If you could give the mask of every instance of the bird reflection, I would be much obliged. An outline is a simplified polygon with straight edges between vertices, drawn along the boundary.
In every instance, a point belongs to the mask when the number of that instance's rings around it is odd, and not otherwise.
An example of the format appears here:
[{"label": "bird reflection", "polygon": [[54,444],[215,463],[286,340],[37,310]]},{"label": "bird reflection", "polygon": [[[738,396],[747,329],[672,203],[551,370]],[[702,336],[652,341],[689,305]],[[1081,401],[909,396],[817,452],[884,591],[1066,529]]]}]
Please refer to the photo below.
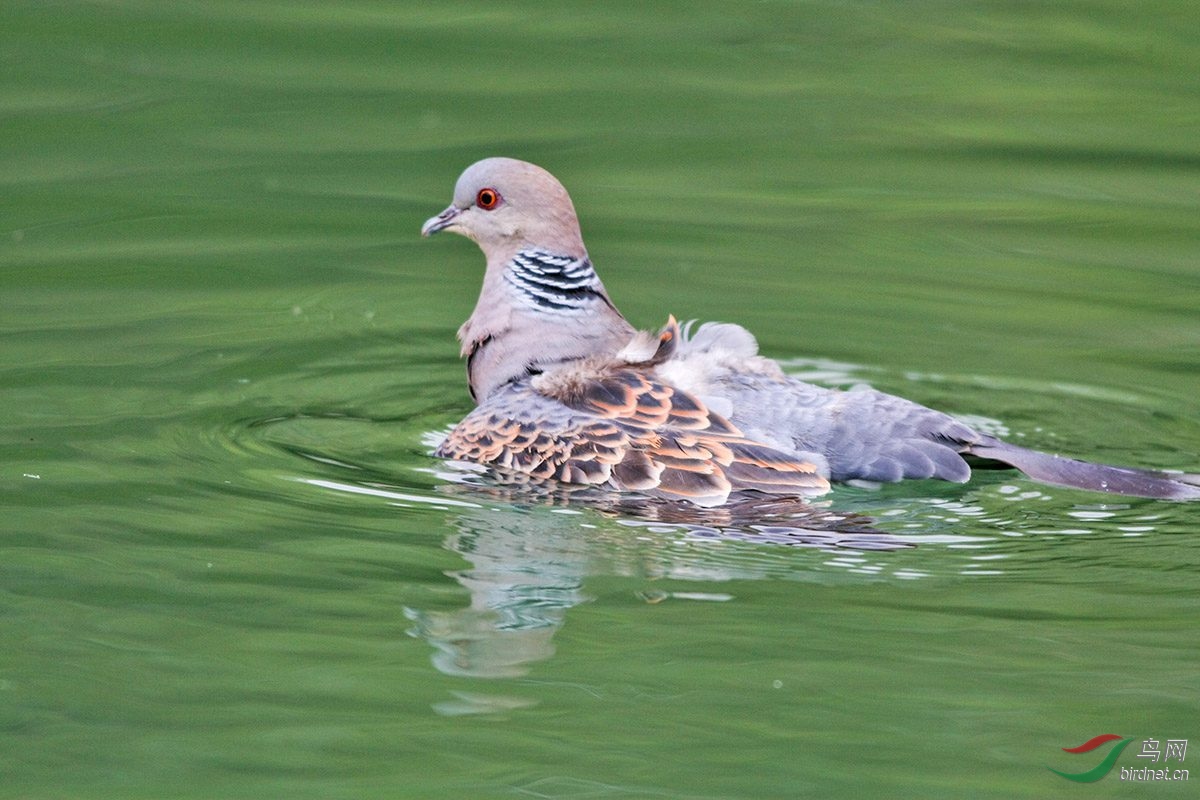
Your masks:
[{"label": "bird reflection", "polygon": [[[488,497],[505,503],[463,510],[454,522],[457,532],[447,538],[444,546],[460,555],[470,566],[449,573],[471,596],[466,608],[448,611],[406,610],[415,625],[412,632],[434,647],[433,664],[443,674],[479,678],[511,678],[526,675],[533,664],[550,658],[554,652],[553,636],[563,624],[569,609],[589,600],[582,586],[586,577],[595,574],[723,580],[764,577],[769,568],[752,560],[723,561],[719,548],[678,548],[679,541],[734,540],[824,549],[887,550],[910,546],[871,527],[868,517],[835,512],[790,499],[749,493],[718,509],[700,509],[689,504],[596,492],[594,496],[541,490],[531,493],[528,487],[447,485],[442,490],[459,496]],[[629,527],[646,529],[647,536],[630,536]]]},{"label": "bird reflection", "polygon": [[416,626],[415,632],[435,647],[434,667],[448,675],[493,678],[515,677],[526,674],[529,664],[549,658],[554,652],[552,637],[563,622],[567,610],[585,601],[581,586],[586,569],[586,554],[575,548],[561,521],[517,512],[484,513],[460,518],[460,532],[447,538],[446,547],[460,554],[471,566],[448,574],[469,591],[470,605],[454,611],[407,611]]}]

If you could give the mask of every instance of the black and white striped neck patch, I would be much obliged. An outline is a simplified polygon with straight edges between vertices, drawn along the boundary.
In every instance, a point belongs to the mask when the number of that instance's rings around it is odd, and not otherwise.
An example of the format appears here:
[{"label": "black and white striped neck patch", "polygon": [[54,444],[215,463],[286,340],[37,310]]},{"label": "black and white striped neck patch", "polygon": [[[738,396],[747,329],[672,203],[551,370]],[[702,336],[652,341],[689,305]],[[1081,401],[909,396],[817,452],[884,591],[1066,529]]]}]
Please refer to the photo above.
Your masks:
[{"label": "black and white striped neck patch", "polygon": [[569,312],[589,307],[595,302],[603,299],[600,281],[588,259],[559,256],[539,250],[522,250],[515,255],[504,270],[504,279],[514,288],[518,299],[542,311],[555,312]]}]

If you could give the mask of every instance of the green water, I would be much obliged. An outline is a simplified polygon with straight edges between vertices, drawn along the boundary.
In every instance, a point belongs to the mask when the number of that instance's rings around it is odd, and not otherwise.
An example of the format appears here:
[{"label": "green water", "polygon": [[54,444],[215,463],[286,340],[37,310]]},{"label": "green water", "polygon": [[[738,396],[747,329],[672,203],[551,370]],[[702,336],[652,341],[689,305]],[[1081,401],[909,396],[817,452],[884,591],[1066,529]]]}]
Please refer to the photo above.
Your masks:
[{"label": "green water", "polygon": [[844,3],[678,4],[7,2],[0,17],[0,385],[5,439],[0,455],[0,796],[22,798],[629,797],[633,798],[1186,796],[1190,784],[1069,783],[1046,769],[1085,772],[1101,757],[1061,752],[1103,732],[1135,738],[1117,764],[1137,768],[1143,738],[1200,740],[1200,507],[1049,489],[1000,471],[963,486],[935,483],[834,491],[830,509],[871,515],[877,528],[916,546],[889,550],[787,546],[720,538],[585,507],[518,502],[474,488],[429,456],[431,440],[470,408],[453,333],[475,301],[482,260],[469,241],[418,238],[420,222],[444,207],[460,169],[484,155],[512,155],[546,165],[573,191],[593,258],[625,314],[646,328],[676,316],[740,321],[794,371],[837,385],[864,381],[964,416],[1040,448],[1136,466],[1200,469],[1200,12],[1194,3]]}]

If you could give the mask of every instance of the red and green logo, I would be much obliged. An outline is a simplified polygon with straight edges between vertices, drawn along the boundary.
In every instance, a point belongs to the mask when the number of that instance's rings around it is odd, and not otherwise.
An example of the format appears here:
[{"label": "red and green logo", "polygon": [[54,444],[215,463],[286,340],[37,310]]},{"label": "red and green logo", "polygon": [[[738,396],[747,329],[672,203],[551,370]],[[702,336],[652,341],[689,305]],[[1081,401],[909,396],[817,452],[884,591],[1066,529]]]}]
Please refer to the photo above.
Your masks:
[{"label": "red and green logo", "polygon": [[1066,779],[1079,783],[1094,782],[1106,776],[1112,769],[1121,752],[1134,740],[1114,734],[1101,734],[1076,747],[1062,748],[1065,752],[1076,754],[1090,753],[1113,741],[1118,741],[1094,768],[1083,772],[1071,773],[1049,768],[1054,773]]}]

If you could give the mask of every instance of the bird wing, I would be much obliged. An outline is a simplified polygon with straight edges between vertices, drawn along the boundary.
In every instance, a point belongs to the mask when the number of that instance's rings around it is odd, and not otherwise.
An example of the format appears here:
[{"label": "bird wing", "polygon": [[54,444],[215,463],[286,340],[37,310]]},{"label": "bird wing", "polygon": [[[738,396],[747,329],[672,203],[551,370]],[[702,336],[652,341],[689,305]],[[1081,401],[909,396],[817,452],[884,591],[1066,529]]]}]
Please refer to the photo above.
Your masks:
[{"label": "bird wing", "polygon": [[792,378],[777,380],[735,374],[722,384],[722,394],[733,402],[732,418],[752,436],[765,427],[772,432],[773,441],[783,440],[798,457],[808,457],[827,466],[827,472],[833,480],[861,480],[891,482],[912,478],[936,478],[963,483],[970,478],[970,468],[961,455],[974,443],[990,438],[948,415],[871,389],[839,390],[815,386]]},{"label": "bird wing", "polygon": [[[843,391],[825,389],[788,378],[785,385],[756,392],[752,403],[735,404],[733,419],[753,436],[755,424],[766,422],[773,431],[784,432],[795,446],[799,458],[807,451],[823,455],[833,480],[862,479],[887,483],[908,478],[937,478],[959,482],[968,480],[972,471],[963,455],[1012,466],[1041,483],[1113,494],[1175,500],[1200,500],[1200,475],[1137,469],[1070,459],[1017,446],[981,432],[948,415],[907,400],[870,389]],[[820,464],[821,456],[811,457]]]},{"label": "bird wing", "polygon": [[903,399],[867,389],[845,391],[808,384],[785,374],[776,362],[760,356],[753,336],[740,326],[724,323],[707,323],[692,334],[687,326],[675,360],[662,368],[675,385],[681,385],[727,410],[728,418],[749,437],[773,445],[799,459],[817,462],[823,473],[835,480],[861,479],[881,482],[934,477],[961,482],[967,480],[971,471],[959,453],[985,437],[954,418]]},{"label": "bird wing", "polygon": [[775,494],[811,495],[823,493],[830,487],[814,466],[744,436],[741,431],[689,393],[680,391],[640,369],[571,367],[554,374],[514,383],[494,393],[452,430],[438,450],[438,456],[484,464],[534,480],[556,480],[573,484],[598,485],[688,500],[704,507],[723,504],[733,490],[754,489]]}]

